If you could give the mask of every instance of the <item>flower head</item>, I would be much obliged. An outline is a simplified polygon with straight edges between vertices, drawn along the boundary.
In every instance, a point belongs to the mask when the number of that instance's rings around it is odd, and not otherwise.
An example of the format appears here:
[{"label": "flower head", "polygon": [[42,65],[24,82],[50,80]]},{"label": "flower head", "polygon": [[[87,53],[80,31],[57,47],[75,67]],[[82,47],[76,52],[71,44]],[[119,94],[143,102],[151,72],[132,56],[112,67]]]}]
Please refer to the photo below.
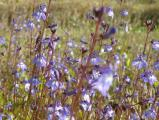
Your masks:
[{"label": "flower head", "polygon": [[156,61],[153,66],[154,66],[154,69],[158,71],[159,71],[159,61]]},{"label": "flower head", "polygon": [[153,40],[151,41],[152,45],[152,48],[157,51],[159,51],[159,41],[155,40]]},{"label": "flower head", "polygon": [[0,36],[0,44],[2,45],[6,43],[4,42],[6,42],[4,37]]},{"label": "flower head", "polygon": [[128,11],[126,10],[122,10],[121,12],[121,16],[128,16]]},{"label": "flower head", "polygon": [[150,108],[148,109],[144,112],[142,117],[145,119],[148,119],[155,120],[157,116],[157,114],[155,110],[156,109]]},{"label": "flower head", "polygon": [[39,67],[45,67],[46,65],[46,57],[41,54],[38,54],[38,56],[37,54],[33,60],[33,62],[37,67],[41,68]]},{"label": "flower head", "polygon": [[141,74],[141,79],[146,83],[150,83],[148,84],[153,85],[155,81],[156,83],[157,79],[155,75],[153,75],[152,71],[145,71],[145,72]]},{"label": "flower head", "polygon": [[95,89],[99,91],[103,96],[107,96],[107,92],[112,84],[113,80],[113,73],[111,69],[109,68],[102,68],[100,71],[101,74],[100,75],[96,81],[94,82],[93,87]]},{"label": "flower head", "polygon": [[134,60],[132,62],[132,66],[136,67],[137,69],[141,69],[147,67],[147,63],[145,59],[144,61],[144,58],[141,56],[138,57]]}]

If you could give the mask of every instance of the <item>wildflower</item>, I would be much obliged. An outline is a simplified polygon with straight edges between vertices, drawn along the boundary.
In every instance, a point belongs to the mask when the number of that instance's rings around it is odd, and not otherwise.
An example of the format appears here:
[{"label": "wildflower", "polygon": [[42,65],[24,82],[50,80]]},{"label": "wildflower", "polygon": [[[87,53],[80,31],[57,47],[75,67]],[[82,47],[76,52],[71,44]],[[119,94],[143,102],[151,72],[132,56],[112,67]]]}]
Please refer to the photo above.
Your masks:
[{"label": "wildflower", "polygon": [[22,62],[21,62],[17,64],[17,67],[21,69],[22,71],[26,71],[27,70],[27,66]]},{"label": "wildflower", "polygon": [[6,42],[4,37],[0,36],[0,44],[2,45],[6,44],[4,43]]},{"label": "wildflower", "polygon": [[94,85],[93,83],[93,88],[98,90],[103,96],[107,96],[107,92],[112,84],[113,80],[113,73],[111,69],[109,68],[102,68],[100,72],[101,72],[101,74],[98,78],[97,81],[95,81]]},{"label": "wildflower", "polygon": [[64,84],[58,81],[50,80],[45,83],[45,84],[50,90],[50,87],[52,91],[56,91],[57,89],[61,89],[65,88]]},{"label": "wildflower", "polygon": [[114,27],[110,27],[107,32],[104,32],[102,36],[103,39],[108,39],[112,37],[117,31],[118,30]]},{"label": "wildflower", "polygon": [[92,58],[90,62],[91,62],[92,65],[98,65],[104,62],[104,60],[99,57],[94,57],[96,58]]},{"label": "wildflower", "polygon": [[36,55],[33,61],[33,62],[36,66],[40,68],[41,67],[45,67],[46,65],[46,60],[45,56],[41,55],[43,54],[39,54],[37,55]]},{"label": "wildflower", "polygon": [[156,61],[153,66],[154,66],[155,71],[156,70],[159,70],[159,61]]},{"label": "wildflower", "polygon": [[92,107],[91,103],[90,96],[88,93],[84,92],[83,93],[83,99],[80,103],[80,105],[84,111],[91,111]]},{"label": "wildflower", "polygon": [[111,7],[107,7],[106,9],[105,7],[105,12],[110,18],[111,16],[113,20],[114,16],[114,13],[112,8]]},{"label": "wildflower", "polygon": [[[70,106],[68,105],[62,106],[60,102],[58,102],[57,104],[56,102],[55,110],[55,114],[58,118],[58,120],[69,120],[71,117]],[[72,119],[73,120],[74,120],[73,116]]]},{"label": "wildflower", "polygon": [[145,59],[144,61],[144,58],[141,56],[138,57],[134,60],[132,62],[132,66],[136,67],[137,69],[141,69],[147,67],[147,63]]},{"label": "wildflower", "polygon": [[125,78],[125,81],[129,84],[131,80],[127,75]]},{"label": "wildflower", "polygon": [[109,120],[114,119],[115,113],[111,105],[106,105],[108,106],[105,106],[102,112],[103,116],[102,114],[102,118],[108,119]]},{"label": "wildflower", "polygon": [[154,50],[159,51],[159,41],[155,40],[153,40],[151,41],[152,47]]},{"label": "wildflower", "polygon": [[128,16],[128,11],[126,10],[122,10],[121,12],[121,16]]},{"label": "wildflower", "polygon": [[111,52],[113,48],[112,47],[111,45],[105,45],[104,48],[104,52]]},{"label": "wildflower", "polygon": [[35,26],[33,22],[34,21],[28,20],[27,24],[26,22],[26,27],[32,31],[33,30]]},{"label": "wildflower", "polygon": [[144,112],[142,117],[144,118],[142,119],[147,119],[145,120],[150,119],[155,120],[157,116],[157,114],[154,108],[150,108],[148,109]]},{"label": "wildflower", "polygon": [[120,63],[120,59],[119,54],[115,54],[114,56],[115,64],[119,64]]},{"label": "wildflower", "polygon": [[153,75],[152,71],[145,71],[145,72],[141,74],[141,79],[146,83],[150,83],[148,84],[153,85],[155,81],[156,83],[157,79],[155,75]]},{"label": "wildflower", "polygon": [[40,83],[40,82],[36,77],[32,77],[28,82],[34,86],[38,86]]},{"label": "wildflower", "polygon": [[35,18],[39,23],[40,21],[41,20],[46,20],[46,10],[47,12],[46,5],[45,4],[41,4],[39,8],[33,13],[33,17],[35,17]]}]

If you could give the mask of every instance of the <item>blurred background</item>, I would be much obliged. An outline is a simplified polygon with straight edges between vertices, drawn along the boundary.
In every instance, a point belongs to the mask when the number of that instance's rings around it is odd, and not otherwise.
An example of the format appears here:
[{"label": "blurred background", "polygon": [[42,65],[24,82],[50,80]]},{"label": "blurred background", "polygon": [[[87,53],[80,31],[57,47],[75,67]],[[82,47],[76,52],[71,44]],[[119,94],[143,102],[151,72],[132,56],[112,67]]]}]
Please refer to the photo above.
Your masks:
[{"label": "blurred background", "polygon": [[[51,9],[52,16],[55,21],[60,20],[61,24],[66,26],[74,20],[74,21],[78,22],[78,20],[82,20],[85,15],[91,8],[96,7],[101,5],[110,6],[115,10],[113,11],[119,11],[120,7],[119,0],[71,0],[53,0],[53,3]],[[47,0],[0,0],[0,20],[1,24],[5,24],[9,25],[11,22],[12,18],[20,16],[30,17],[34,9],[34,6],[38,6],[41,3],[45,3],[49,1]],[[129,9],[128,10],[129,12],[129,22],[131,23],[135,23],[136,27],[138,25],[142,25],[143,20],[148,17],[152,18],[151,17],[155,16],[159,18],[159,0],[122,0],[126,3],[121,7]],[[118,17],[118,15],[115,16]],[[159,24],[159,19],[158,22]]]},{"label": "blurred background", "polygon": [[[79,39],[83,36],[89,37],[90,33],[94,31],[94,23],[87,20],[85,15],[95,7],[103,6],[112,7],[114,11],[115,15],[114,16],[113,23],[115,26],[120,24],[120,23],[123,19],[120,15],[120,11],[125,8],[129,13],[129,14],[124,20],[124,22],[127,22],[129,28],[128,28],[130,32],[126,33],[126,34],[121,31],[117,36],[119,40],[122,44],[122,46],[126,45],[133,45],[133,47],[136,51],[141,46],[141,48],[146,35],[146,30],[144,24],[144,22],[148,19],[152,19],[155,17],[156,21],[156,25],[155,30],[152,34],[150,38],[151,39],[155,38],[159,38],[158,30],[159,20],[159,0],[123,0],[124,2],[121,6],[120,1],[121,0],[53,0],[51,6],[49,19],[49,23],[57,23],[59,27],[58,32],[59,36],[63,37],[64,33],[68,32],[71,37],[75,39]],[[0,0],[0,34],[5,34],[3,35],[8,36],[8,32],[10,28],[11,21],[14,19],[22,19],[19,21],[22,21],[26,19],[32,19],[32,14],[35,9],[42,3],[46,3],[47,5],[48,0]],[[111,21],[112,24],[112,20],[108,19],[107,20],[108,24]],[[136,41],[141,44],[136,44]],[[66,38],[61,38],[64,39]]]}]

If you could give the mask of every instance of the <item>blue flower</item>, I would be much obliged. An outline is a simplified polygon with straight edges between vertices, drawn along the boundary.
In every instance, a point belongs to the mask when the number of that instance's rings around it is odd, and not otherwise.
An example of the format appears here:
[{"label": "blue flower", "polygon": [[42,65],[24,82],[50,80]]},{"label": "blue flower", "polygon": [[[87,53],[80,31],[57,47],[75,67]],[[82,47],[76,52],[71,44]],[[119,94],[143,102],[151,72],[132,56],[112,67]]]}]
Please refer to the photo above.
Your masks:
[{"label": "blue flower", "polygon": [[159,51],[159,41],[155,40],[152,40],[151,44],[152,42],[152,47],[154,50]]},{"label": "blue flower", "polygon": [[26,27],[32,31],[33,30],[35,26],[33,22],[34,21],[28,20],[27,24],[26,22]]},{"label": "blue flower", "polygon": [[40,83],[40,82],[36,77],[32,77],[28,82],[34,86],[38,86]]},{"label": "blue flower", "polygon": [[104,48],[104,52],[111,52],[113,48],[112,47],[111,45],[105,45]]},{"label": "blue flower", "polygon": [[128,11],[126,10],[122,10],[121,12],[121,16],[128,16]]},{"label": "blue flower", "polygon": [[156,61],[153,66],[154,66],[154,69],[158,71],[159,71],[159,61]]},{"label": "blue flower", "polygon": [[118,30],[114,27],[110,27],[108,31],[103,33],[102,37],[104,38],[102,39],[108,39],[112,37],[117,31]]},{"label": "blue flower", "polygon": [[102,114],[102,118],[105,118],[106,120],[110,120],[114,119],[115,113],[111,105],[106,105],[108,106],[105,106],[102,112],[103,116]]},{"label": "blue flower", "polygon": [[90,93],[87,93],[85,90],[82,94],[83,97],[81,102],[80,103],[81,106],[84,111],[91,111],[92,107],[91,102]]},{"label": "blue flower", "polygon": [[41,4],[39,8],[33,13],[33,17],[35,17],[35,18],[39,23],[40,21],[41,20],[46,20],[46,10],[47,12],[46,5],[45,4]]},{"label": "blue flower", "polygon": [[46,57],[41,54],[38,54],[38,56],[37,54],[33,60],[33,62],[37,67],[41,68],[39,67],[45,67],[47,62],[46,59]]},{"label": "blue flower", "polygon": [[157,114],[155,110],[156,109],[150,108],[148,109],[144,112],[142,117],[145,119],[147,119],[156,120]]},{"label": "blue flower", "polygon": [[80,105],[84,111],[91,111],[92,106],[89,102],[85,101],[81,101],[80,104]]},{"label": "blue flower", "polygon": [[146,60],[143,60],[145,59],[141,56],[138,57],[134,60],[132,62],[132,66],[136,67],[138,69],[146,68],[147,67],[147,63]]},{"label": "blue flower", "polygon": [[140,75],[142,76],[140,76],[142,80],[146,83],[150,83],[148,84],[153,85],[155,81],[156,83],[157,79],[156,76],[152,74],[152,71],[145,71],[145,72]]},{"label": "blue flower", "polygon": [[44,3],[39,6],[39,11],[45,13],[47,12],[47,10],[46,6],[47,8],[46,3],[45,5]]},{"label": "blue flower", "polygon": [[[58,120],[69,120],[71,117],[71,113],[70,106],[68,105],[62,106],[60,102],[58,102],[55,107],[55,114],[58,118]],[[73,116],[72,119],[73,120],[74,120]]]},{"label": "blue flower", "polygon": [[22,62],[21,62],[17,64],[17,67],[21,69],[22,71],[22,72],[27,70],[27,66]]},{"label": "blue flower", "polygon": [[113,73],[111,69],[109,68],[102,68],[100,72],[101,74],[98,78],[93,84],[93,88],[99,91],[103,96],[107,96],[108,95],[107,92],[112,84],[113,80]]},{"label": "blue flower", "polygon": [[104,60],[99,57],[94,57],[96,58],[92,58],[90,62],[91,62],[92,65],[98,65],[105,62],[104,61]]},{"label": "blue flower", "polygon": [[0,44],[2,45],[6,43],[5,38],[1,36],[0,37]]},{"label": "blue flower", "polygon": [[48,80],[45,84],[50,90],[50,87],[52,91],[56,91],[58,89],[63,89],[65,87],[64,84],[61,83],[61,82],[53,80]]},{"label": "blue flower", "polygon": [[113,18],[114,17],[114,13],[112,8],[110,7],[106,7],[105,9],[105,13],[109,16]]}]

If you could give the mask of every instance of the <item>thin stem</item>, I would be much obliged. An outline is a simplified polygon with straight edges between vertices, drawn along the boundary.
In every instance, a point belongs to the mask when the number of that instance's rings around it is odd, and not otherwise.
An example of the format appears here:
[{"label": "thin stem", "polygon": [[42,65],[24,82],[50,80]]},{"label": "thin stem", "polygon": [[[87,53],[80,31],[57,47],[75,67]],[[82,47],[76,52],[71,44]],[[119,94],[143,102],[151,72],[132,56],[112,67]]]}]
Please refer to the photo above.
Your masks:
[{"label": "thin stem", "polygon": [[79,81],[79,83],[77,85],[77,89],[78,91],[75,97],[73,98],[72,111],[74,111],[75,115],[77,112],[77,108],[78,106],[81,93],[81,90],[83,85],[83,81],[85,74],[87,71],[88,66],[89,66],[92,55],[94,51],[95,46],[97,41],[96,38],[98,34],[99,27],[100,25],[101,19],[100,19],[96,22],[96,26],[95,33],[92,39],[92,44],[90,48],[88,58],[85,66],[82,66],[81,64],[81,68],[82,72],[81,75],[78,75]]},{"label": "thin stem", "polygon": [[149,32],[147,31],[145,42],[143,51],[143,55],[145,55],[146,49],[148,42]]}]

